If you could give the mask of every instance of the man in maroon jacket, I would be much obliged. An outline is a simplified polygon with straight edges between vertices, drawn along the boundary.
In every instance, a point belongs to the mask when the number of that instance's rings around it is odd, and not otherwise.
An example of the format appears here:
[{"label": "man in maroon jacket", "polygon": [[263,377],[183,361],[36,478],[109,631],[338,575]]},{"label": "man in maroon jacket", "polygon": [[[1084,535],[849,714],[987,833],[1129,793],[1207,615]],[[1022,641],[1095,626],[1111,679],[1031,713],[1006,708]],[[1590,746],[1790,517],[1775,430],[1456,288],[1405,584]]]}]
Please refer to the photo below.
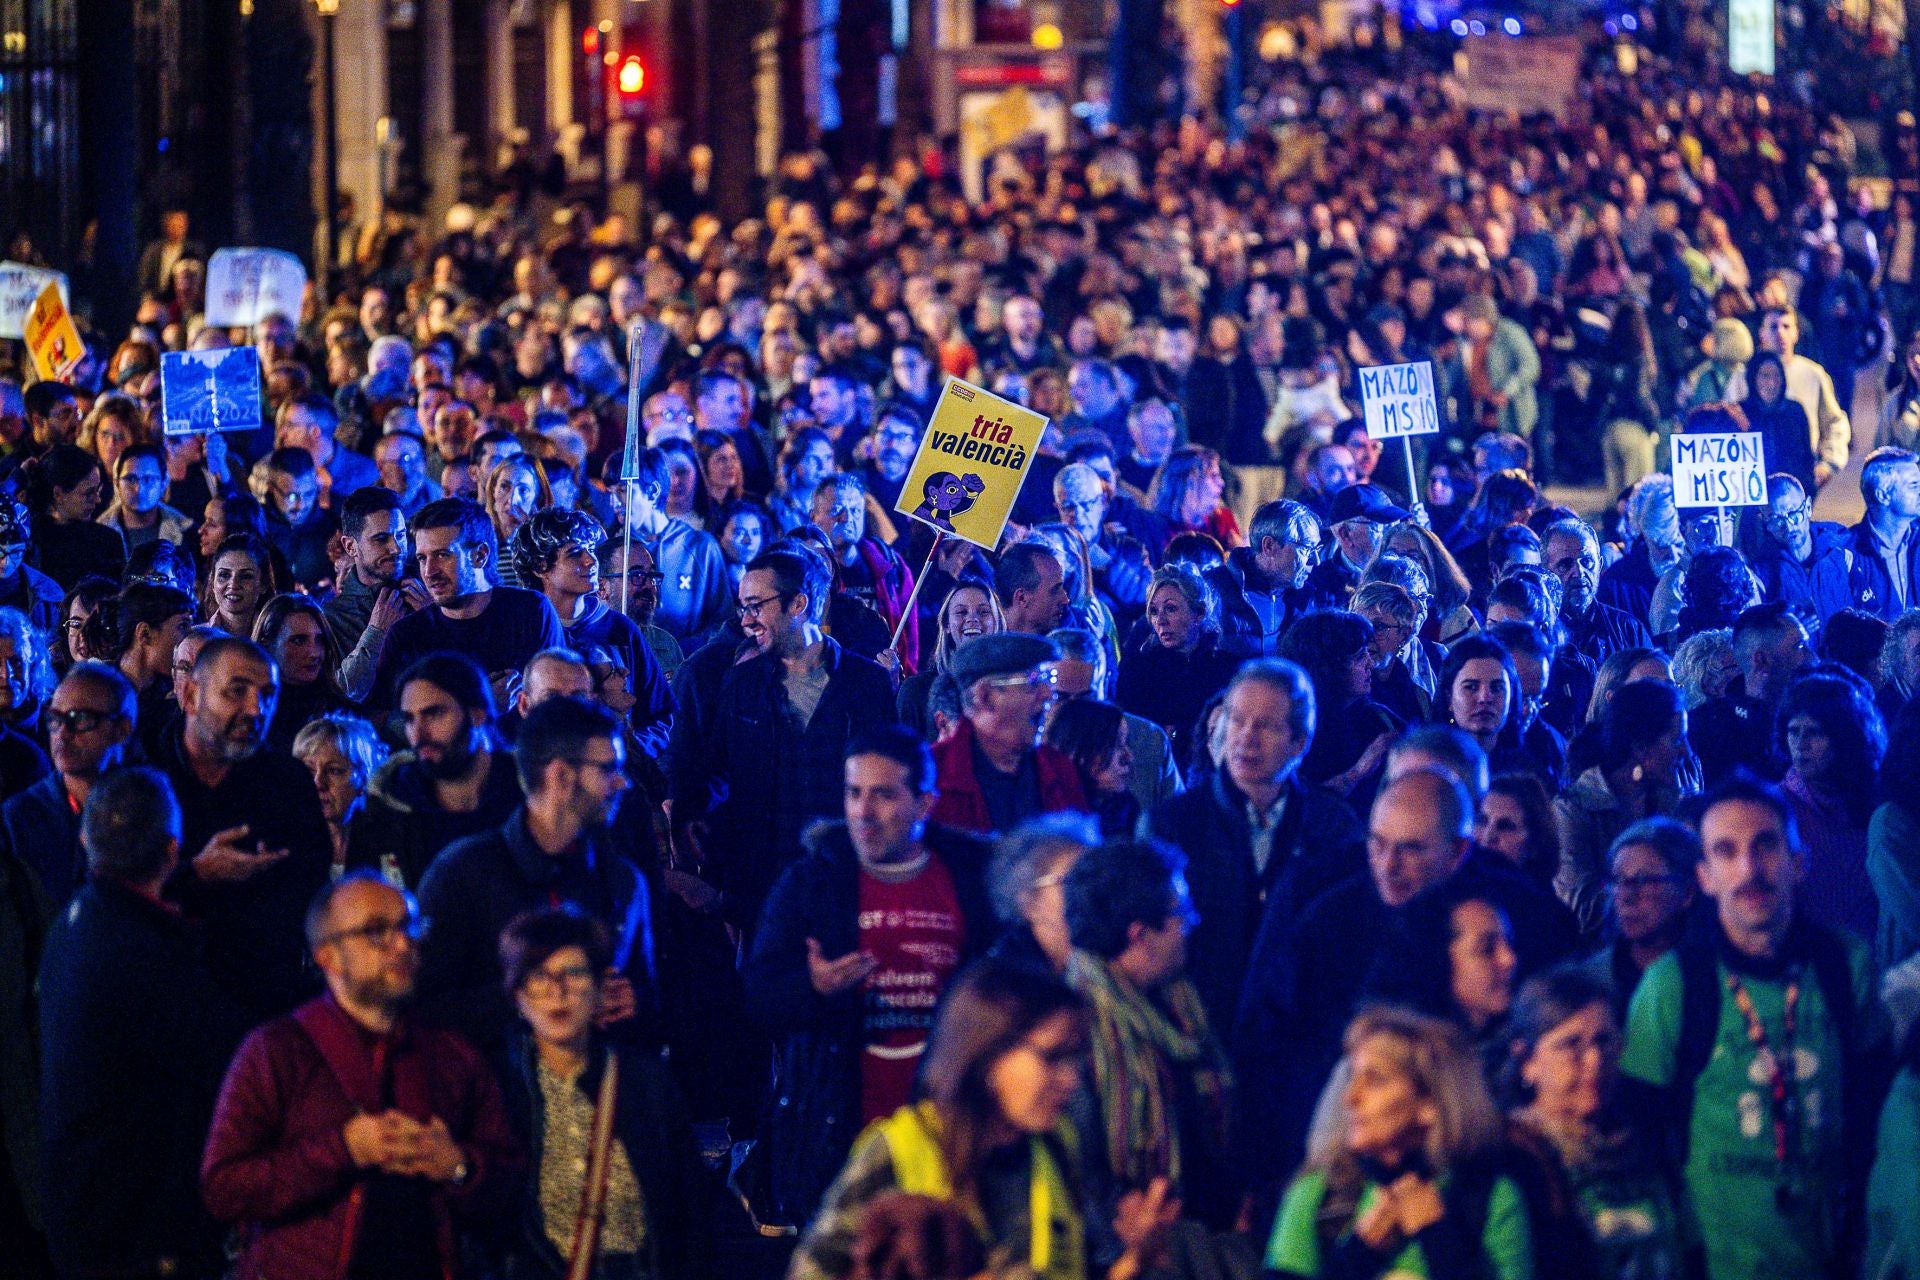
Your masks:
[{"label": "man in maroon jacket", "polygon": [[963,717],[955,730],[934,748],[939,796],[930,818],[946,825],[981,833],[1008,830],[1035,814],[1086,807],[1079,776],[1071,757],[1038,741],[1055,692],[1052,664],[1060,655],[1051,641],[1024,633],[1003,633],[976,638],[957,648],[949,667],[961,690]]},{"label": "man in maroon jacket", "polygon": [[523,1169],[494,1079],[480,1054],[454,1033],[412,1025],[401,1011],[416,978],[419,921],[411,898],[372,876],[353,875],[326,889],[307,916],[307,939],[329,992],[257,1030],[244,1042],[224,1082],[202,1166],[202,1196],[216,1219],[242,1227],[244,1248],[236,1275],[247,1280],[454,1280],[459,1270],[454,1217],[475,1220],[511,1204]]}]

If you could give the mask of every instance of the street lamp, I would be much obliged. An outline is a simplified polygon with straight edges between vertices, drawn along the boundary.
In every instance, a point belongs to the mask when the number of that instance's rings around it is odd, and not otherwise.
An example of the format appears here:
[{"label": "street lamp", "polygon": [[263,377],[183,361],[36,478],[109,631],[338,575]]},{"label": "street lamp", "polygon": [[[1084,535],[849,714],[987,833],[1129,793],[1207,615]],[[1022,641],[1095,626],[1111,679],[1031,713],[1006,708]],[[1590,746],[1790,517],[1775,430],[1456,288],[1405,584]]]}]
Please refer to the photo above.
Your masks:
[{"label": "street lamp", "polygon": [[341,0],[314,0],[322,31],[324,133],[323,138],[323,220],[325,240],[318,267],[322,309],[331,301],[332,281],[337,244],[336,205],[338,185],[337,122],[335,74],[335,25]]}]

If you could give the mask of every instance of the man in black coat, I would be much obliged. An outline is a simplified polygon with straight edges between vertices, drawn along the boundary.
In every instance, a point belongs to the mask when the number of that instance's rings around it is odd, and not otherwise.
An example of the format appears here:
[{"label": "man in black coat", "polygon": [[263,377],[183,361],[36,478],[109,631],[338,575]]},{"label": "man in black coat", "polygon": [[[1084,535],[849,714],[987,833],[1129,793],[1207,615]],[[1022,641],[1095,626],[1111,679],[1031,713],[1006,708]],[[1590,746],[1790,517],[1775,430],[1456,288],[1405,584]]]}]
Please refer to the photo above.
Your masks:
[{"label": "man in black coat", "polygon": [[40,973],[42,1185],[53,1192],[42,1197],[48,1244],[57,1269],[74,1275],[153,1276],[218,1274],[222,1261],[217,1234],[200,1203],[198,1167],[213,1107],[228,1059],[245,1025],[225,997],[226,984],[204,964],[195,927],[159,895],[180,860],[182,817],[166,779],[152,769],[122,769],[102,780],[90,794],[81,824],[92,878],[51,928]]},{"label": "man in black coat", "polygon": [[933,760],[924,742],[903,727],[888,726],[857,738],[845,756],[845,821],[821,821],[807,832],[805,853],[772,886],[743,976],[749,1014],[777,1040],[775,1091],[764,1137],[771,1165],[772,1212],[778,1220],[797,1225],[809,1220],[864,1124],[906,1105],[940,992],[967,960],[984,952],[998,934],[984,881],[991,845],[975,835],[928,822],[935,799]]},{"label": "man in black coat", "polygon": [[1222,650],[1247,656],[1276,655],[1281,631],[1313,603],[1305,589],[1323,541],[1320,521],[1303,503],[1282,499],[1261,505],[1250,519],[1247,547],[1232,549],[1223,565],[1207,570],[1205,576],[1219,595]]},{"label": "man in black coat", "polygon": [[1142,832],[1177,845],[1187,856],[1186,876],[1199,921],[1187,940],[1187,974],[1200,993],[1214,1027],[1232,1027],[1263,911],[1289,919],[1314,896],[1363,868],[1361,826],[1345,802],[1323,788],[1306,786],[1297,776],[1298,765],[1312,744],[1316,715],[1311,684],[1299,666],[1279,658],[1244,664],[1229,685],[1224,705],[1227,741],[1223,764],[1206,783],[1156,806],[1142,821]]},{"label": "man in black coat", "polygon": [[79,810],[100,778],[123,761],[126,744],[135,732],[138,700],[134,688],[117,669],[99,662],[76,663],[53,691],[45,717],[55,771],[0,806],[0,841],[33,872],[53,909],[61,907],[87,880],[84,852],[81,848]]},{"label": "man in black coat", "polygon": [[179,865],[167,884],[167,897],[206,926],[208,959],[236,1000],[258,1020],[285,1012],[318,990],[318,976],[308,967],[303,929],[306,907],[329,877],[333,851],[316,792],[305,765],[265,744],[279,692],[279,672],[265,651],[249,640],[225,636],[208,642],[179,686],[183,719],[160,743],[156,763],[171,784],[181,810],[185,848],[199,851]]},{"label": "man in black coat", "polygon": [[1516,867],[1472,844],[1473,799],[1457,777],[1436,767],[1417,767],[1382,786],[1370,812],[1366,869],[1336,885],[1297,911],[1270,901],[1260,927],[1235,1033],[1236,1062],[1243,1094],[1244,1146],[1254,1180],[1271,1186],[1288,1175],[1299,1158],[1314,1104],[1340,1053],[1341,1038],[1394,913],[1422,891],[1451,878],[1466,882],[1500,906],[1510,921],[1521,978],[1565,957],[1580,939],[1570,912]]},{"label": "man in black coat", "polygon": [[515,1014],[503,988],[498,939],[512,918],[533,908],[570,902],[605,925],[614,939],[614,961],[605,982],[601,1025],[624,1024],[617,1033],[647,1042],[657,1031],[650,897],[646,881],[608,827],[630,782],[625,768],[624,741],[618,718],[602,706],[574,697],[554,697],[530,710],[521,728],[514,759],[527,799],[498,830],[480,833],[449,846],[428,870],[418,893],[426,927],[416,991],[422,1017],[463,1032],[483,1049],[497,1054],[514,1025]]},{"label": "man in black coat", "polygon": [[[877,664],[845,650],[820,627],[832,585],[825,559],[798,548],[765,552],[750,563],[737,591],[744,634],[759,651],[723,668],[711,698],[691,688],[673,724],[668,763],[676,848],[701,858],[708,878],[722,893],[720,908],[737,926],[751,927],[772,881],[800,851],[800,834],[811,821],[841,812],[842,764],[848,743],[862,732],[896,721],[892,682]],[[713,674],[700,654],[687,663]]]},{"label": "man in black coat", "polygon": [[1722,695],[1708,700],[1691,712],[1689,739],[1700,758],[1705,782],[1710,786],[1741,768],[1775,781],[1785,772],[1786,763],[1775,754],[1773,726],[1777,707],[1795,673],[1814,658],[1808,636],[1790,601],[1778,601],[1746,608],[1736,619],[1733,628],[1733,653],[1742,673]]}]

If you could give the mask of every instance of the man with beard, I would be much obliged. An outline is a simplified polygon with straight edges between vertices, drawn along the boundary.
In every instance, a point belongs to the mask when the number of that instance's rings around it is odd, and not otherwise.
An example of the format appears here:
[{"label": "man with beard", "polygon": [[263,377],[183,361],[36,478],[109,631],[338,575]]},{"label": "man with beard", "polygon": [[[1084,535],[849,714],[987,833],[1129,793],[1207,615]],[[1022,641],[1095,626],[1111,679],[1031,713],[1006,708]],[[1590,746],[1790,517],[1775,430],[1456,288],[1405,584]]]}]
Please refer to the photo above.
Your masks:
[{"label": "man with beard", "polygon": [[1144,612],[1147,584],[1152,572],[1146,548],[1117,524],[1106,521],[1112,498],[1109,486],[1090,465],[1070,462],[1053,479],[1053,494],[1060,521],[1074,530],[1085,541],[1096,588],[1105,599],[1123,629]]},{"label": "man with beard", "polygon": [[304,448],[276,448],[267,457],[268,487],[265,521],[267,539],[285,558],[298,586],[312,593],[331,585],[335,574],[331,554],[333,539],[340,529],[333,511],[323,505],[319,474],[310,454]]},{"label": "man with beard", "polygon": [[207,642],[177,690],[184,719],[157,744],[157,764],[172,784],[183,816],[183,848],[198,851],[168,879],[167,896],[205,924],[208,959],[246,1010],[257,1019],[284,1012],[311,993],[312,982],[298,938],[305,904],[327,879],[333,855],[319,801],[306,768],[288,754],[266,747],[266,737],[279,695],[279,674],[269,655],[252,641],[228,637]]},{"label": "man with beard", "polygon": [[1544,531],[1542,550],[1545,567],[1560,580],[1563,590],[1560,619],[1567,634],[1569,647],[1598,665],[1613,653],[1623,648],[1651,647],[1654,642],[1643,621],[1598,599],[1601,562],[1599,542],[1592,528],[1578,519],[1557,520]]},{"label": "man with beard", "polygon": [[657,1030],[650,905],[647,883],[608,832],[624,792],[630,787],[620,723],[610,710],[579,698],[558,695],[530,709],[515,745],[515,766],[527,799],[498,828],[471,836],[447,848],[428,871],[419,892],[431,928],[424,944],[419,986],[422,1015],[459,1030],[489,1051],[501,1045],[514,1025],[514,1010],[504,991],[498,945],[502,930],[516,915],[535,908],[569,904],[604,923],[615,940],[614,960],[602,988],[601,1026],[644,1037]]},{"label": "man with beard", "polygon": [[622,580],[626,583],[625,614],[635,624],[661,670],[663,678],[671,685],[686,656],[678,640],[666,629],[654,624],[653,619],[660,605],[662,575],[652,554],[644,545],[635,543],[629,548],[623,539],[609,538],[600,544],[597,589],[599,599],[611,609],[621,608]]},{"label": "man with beard", "polygon": [[523,1168],[493,1074],[480,1052],[453,1033],[415,1022],[406,1012],[419,964],[419,917],[410,896],[363,872],[328,887],[307,912],[304,935],[328,988],[325,994],[255,1030],[240,1047],[221,1090],[201,1167],[202,1198],[217,1220],[238,1228],[244,1244],[237,1271],[247,1275],[336,1275],[354,1280],[446,1280],[463,1274],[458,1233],[510,1205]]},{"label": "man with beard", "polygon": [[1874,968],[1860,940],[1806,920],[1796,901],[1808,857],[1785,797],[1771,787],[1740,776],[1708,793],[1699,821],[1703,857],[1695,870],[1699,886],[1714,908],[1711,923],[1651,965],[1632,998],[1620,1066],[1646,1109],[1647,1131],[1674,1134],[1684,1155],[1683,1173],[1698,1219],[1709,1274],[1716,1276],[1804,1276],[1853,1274],[1857,1267],[1858,1194],[1873,1144],[1890,1034]]},{"label": "man with beard", "polygon": [[[815,490],[810,514],[814,526],[827,535],[837,566],[837,590],[877,612],[890,635],[899,629],[900,639],[896,648],[905,674],[916,672],[920,650],[918,615],[908,612],[908,603],[914,594],[914,573],[899,554],[878,538],[867,537],[867,492],[859,474],[844,472],[826,476]],[[905,629],[898,628],[904,615]]]},{"label": "man with beard", "polygon": [[1247,547],[1231,549],[1224,564],[1207,571],[1205,577],[1219,595],[1222,648],[1243,656],[1276,656],[1280,637],[1288,624],[1309,606],[1304,589],[1318,557],[1322,539],[1321,523],[1304,503],[1283,499],[1261,505],[1250,522]]},{"label": "man with beard", "polygon": [[980,637],[957,649],[948,667],[961,693],[961,721],[935,748],[940,797],[931,816],[946,825],[983,834],[1010,830],[1035,814],[1087,807],[1077,767],[1069,756],[1039,740],[1055,695],[1057,647],[1039,635],[1010,632]]},{"label": "man with beard", "polygon": [[536,591],[491,585],[496,539],[489,516],[476,503],[451,497],[425,507],[412,521],[411,533],[430,606],[416,610],[392,624],[374,683],[373,705],[392,706],[396,676],[427,654],[457,652],[474,660],[495,684],[497,700],[509,677],[520,670],[535,652],[564,644],[560,623],[551,605]]},{"label": "man with beard", "polygon": [[[468,658],[444,652],[422,659],[400,677],[398,708],[409,750],[394,756],[369,781],[366,808],[351,834],[350,863],[379,866],[382,855],[393,856],[407,885],[417,887],[440,852],[455,841],[498,827],[523,799],[514,771],[503,762],[496,726],[496,705],[487,679]],[[360,855],[371,856],[372,864],[358,863]]]},{"label": "man with beard", "polygon": [[136,726],[137,694],[116,668],[99,662],[76,663],[55,689],[43,718],[48,731],[53,771],[0,807],[0,841],[36,875],[41,889],[56,912],[86,881],[86,867],[80,839],[80,814],[94,786],[108,771],[120,765]]},{"label": "man with beard", "polygon": [[339,682],[349,696],[362,697],[372,686],[388,632],[401,618],[429,603],[426,591],[417,580],[406,577],[410,558],[410,537],[399,497],[385,488],[367,487],[350,494],[341,505],[341,531],[351,567],[342,576],[337,593],[323,606],[326,622],[341,656]]},{"label": "man with beard", "polygon": [[871,456],[862,469],[862,476],[869,491],[885,510],[893,510],[916,453],[925,425],[911,408],[896,402],[887,402],[877,410],[874,428],[868,438]]},{"label": "man with beard", "polygon": [[521,581],[538,586],[562,622],[568,646],[582,654],[599,648],[619,655],[629,676],[628,693],[636,700],[626,718],[637,743],[650,756],[657,757],[665,750],[673,708],[672,692],[637,624],[599,598],[599,551],[607,537],[595,518],[580,511],[554,508],[535,512],[514,535],[512,553]]},{"label": "man with beard", "polygon": [[[845,748],[852,737],[896,719],[891,680],[877,664],[848,651],[821,630],[831,579],[824,560],[799,550],[773,550],[751,560],[739,586],[737,611],[751,651],[723,669],[711,694],[683,698],[673,728],[668,767],[676,849],[704,864],[705,877],[723,893],[719,905],[739,927],[751,927],[773,880],[800,850],[801,831],[815,819],[832,817],[841,810]],[[693,693],[695,669],[690,666],[681,689]]]}]

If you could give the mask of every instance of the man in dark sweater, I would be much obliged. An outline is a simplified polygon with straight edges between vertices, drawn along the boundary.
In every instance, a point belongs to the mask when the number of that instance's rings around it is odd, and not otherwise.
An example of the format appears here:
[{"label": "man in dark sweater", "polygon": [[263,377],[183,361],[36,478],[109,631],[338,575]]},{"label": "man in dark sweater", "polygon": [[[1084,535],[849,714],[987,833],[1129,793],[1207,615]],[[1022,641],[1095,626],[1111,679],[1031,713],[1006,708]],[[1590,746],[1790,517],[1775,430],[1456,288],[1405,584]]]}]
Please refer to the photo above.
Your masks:
[{"label": "man in dark sweater", "polygon": [[121,763],[135,729],[137,698],[133,687],[117,669],[102,663],[84,662],[71,669],[56,688],[44,718],[48,728],[54,771],[0,806],[0,841],[34,873],[50,905],[58,910],[83,886],[88,875],[80,840],[79,811],[100,778]]},{"label": "man in dark sweater", "polygon": [[513,1028],[515,1015],[502,986],[498,941],[506,924],[522,911],[569,902],[606,925],[615,941],[615,958],[602,989],[601,1027],[624,1023],[623,1031],[648,1037],[657,1030],[649,895],[645,881],[609,827],[629,782],[618,721],[608,709],[576,698],[556,696],[531,709],[521,728],[514,759],[527,799],[501,827],[452,844],[429,869],[420,887],[420,903],[428,922],[418,985],[421,1015],[459,1030],[486,1050],[498,1049]]},{"label": "man in dark sweater", "polygon": [[520,671],[535,652],[565,644],[560,622],[551,605],[537,592],[491,585],[490,572],[496,539],[487,513],[474,502],[450,497],[428,505],[412,521],[411,532],[425,586],[432,604],[395,622],[388,636],[374,684],[372,705],[390,707],[396,695],[395,678],[420,658],[440,650],[464,654],[477,662],[493,684],[497,704],[510,677]]},{"label": "man in dark sweater", "polygon": [[226,636],[208,642],[178,687],[184,719],[159,742],[156,763],[169,779],[181,807],[185,848],[198,851],[168,880],[168,898],[205,923],[208,959],[236,999],[256,1019],[282,1013],[312,993],[318,981],[307,966],[301,931],[306,905],[327,881],[333,853],[318,798],[306,766],[265,744],[279,692],[279,673],[269,656],[251,641]]}]

